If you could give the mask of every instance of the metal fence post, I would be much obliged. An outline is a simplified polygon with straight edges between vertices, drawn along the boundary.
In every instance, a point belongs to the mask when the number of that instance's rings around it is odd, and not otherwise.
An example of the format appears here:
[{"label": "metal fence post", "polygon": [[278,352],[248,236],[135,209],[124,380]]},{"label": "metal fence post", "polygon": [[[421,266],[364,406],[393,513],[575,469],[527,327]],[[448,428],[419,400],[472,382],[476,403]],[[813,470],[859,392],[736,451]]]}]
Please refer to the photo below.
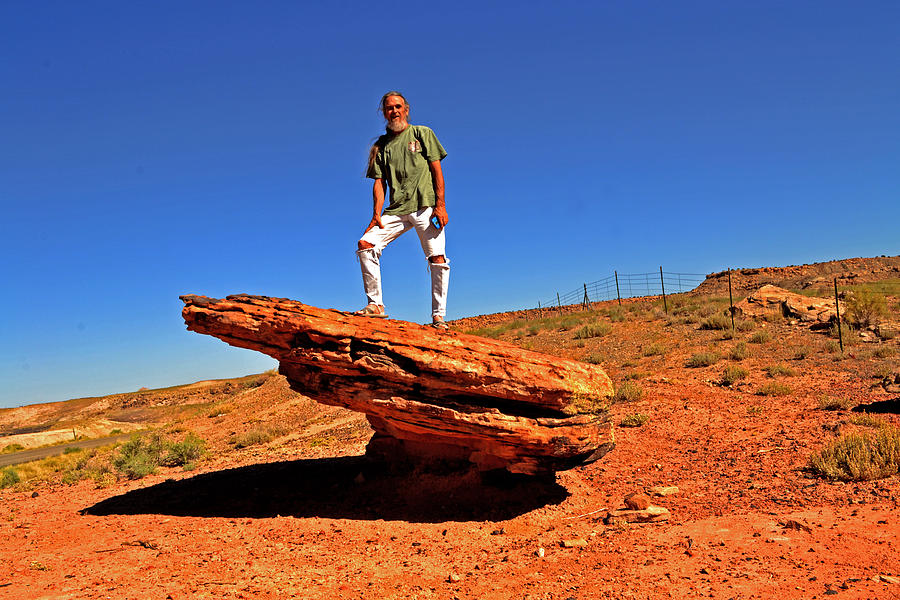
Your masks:
[{"label": "metal fence post", "polygon": [[617,271],[614,271],[615,280],[617,293],[618,305],[621,306],[621,298],[618,278]]},{"label": "metal fence post", "polygon": [[730,311],[732,328],[733,334],[735,330],[734,316],[735,310],[733,299],[731,271],[728,267],[728,279],[729,289]]},{"label": "metal fence post", "polygon": [[665,313],[668,314],[666,295],[664,286],[663,271],[662,266],[660,266],[660,273],[661,287],[664,304]]},{"label": "metal fence post", "polygon": [[557,293],[558,304],[559,310],[559,314],[562,315],[562,310],[560,297],[558,291]]}]

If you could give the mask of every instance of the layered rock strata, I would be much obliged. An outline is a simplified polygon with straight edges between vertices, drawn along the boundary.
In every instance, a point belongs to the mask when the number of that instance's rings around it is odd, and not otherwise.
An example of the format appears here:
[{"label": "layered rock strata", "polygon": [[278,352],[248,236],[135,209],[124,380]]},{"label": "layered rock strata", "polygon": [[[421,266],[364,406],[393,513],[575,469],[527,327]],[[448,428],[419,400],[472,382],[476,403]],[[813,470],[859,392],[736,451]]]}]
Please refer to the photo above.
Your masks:
[{"label": "layered rock strata", "polygon": [[219,299],[187,295],[182,313],[189,330],[217,337],[230,345],[260,351],[279,360],[279,370],[295,390],[318,401],[365,413],[375,433],[368,447],[369,454],[432,460],[465,460],[484,470],[502,468],[514,473],[537,474],[557,471],[599,459],[615,445],[606,409],[614,388],[606,374],[597,366],[536,353],[503,342],[401,321],[364,317],[307,305],[287,299],[240,295]]}]

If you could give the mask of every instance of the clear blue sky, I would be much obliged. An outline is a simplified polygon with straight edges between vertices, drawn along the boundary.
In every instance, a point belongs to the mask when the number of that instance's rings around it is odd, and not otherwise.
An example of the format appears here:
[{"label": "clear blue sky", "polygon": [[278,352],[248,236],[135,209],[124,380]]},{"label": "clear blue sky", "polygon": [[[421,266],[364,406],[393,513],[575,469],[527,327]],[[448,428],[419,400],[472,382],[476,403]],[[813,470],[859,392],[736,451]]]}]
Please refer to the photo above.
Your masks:
[{"label": "clear blue sky", "polygon": [[[453,263],[449,318],[520,308],[610,274],[665,270],[704,273],[734,267],[796,264],[844,257],[900,254],[900,2],[668,2],[524,2],[382,3],[342,2],[9,2],[0,3],[0,282],[0,407],[57,400],[259,372],[275,364],[267,358],[185,330],[178,295],[248,293],[289,297],[320,306],[354,310],[365,304],[354,247],[371,213],[371,185],[362,175],[368,146],[383,128],[376,102],[387,89],[403,90],[412,104],[411,122],[432,126],[447,150],[448,256]],[[384,252],[385,295],[391,316],[421,322],[429,319],[428,273],[413,233]]]}]

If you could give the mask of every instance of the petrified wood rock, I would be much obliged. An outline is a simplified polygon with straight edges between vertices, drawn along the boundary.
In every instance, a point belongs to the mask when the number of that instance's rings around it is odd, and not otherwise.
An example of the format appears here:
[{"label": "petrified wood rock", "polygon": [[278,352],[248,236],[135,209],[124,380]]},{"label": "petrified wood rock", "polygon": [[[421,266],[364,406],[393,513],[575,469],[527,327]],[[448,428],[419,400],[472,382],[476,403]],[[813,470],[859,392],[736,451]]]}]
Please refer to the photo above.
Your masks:
[{"label": "petrified wood rock", "polygon": [[292,388],[320,402],[365,413],[375,432],[367,451],[373,454],[399,454],[413,457],[469,460],[483,470],[503,468],[515,473],[538,474],[564,469],[598,459],[615,445],[606,409],[614,388],[600,367],[536,353],[502,342],[402,321],[361,317],[339,311],[318,308],[287,299],[235,294],[222,300],[190,295],[184,297],[183,317],[190,331],[212,335],[231,345],[260,351],[277,359]]}]

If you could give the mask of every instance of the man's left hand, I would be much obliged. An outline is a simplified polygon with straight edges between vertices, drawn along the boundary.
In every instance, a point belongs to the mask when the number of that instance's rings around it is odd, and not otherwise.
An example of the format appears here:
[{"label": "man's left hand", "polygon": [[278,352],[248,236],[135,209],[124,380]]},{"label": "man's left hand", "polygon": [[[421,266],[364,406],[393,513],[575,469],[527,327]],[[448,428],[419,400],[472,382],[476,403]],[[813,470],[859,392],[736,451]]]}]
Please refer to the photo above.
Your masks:
[{"label": "man's left hand", "polygon": [[441,228],[447,225],[449,221],[449,218],[445,208],[441,207],[435,207],[433,211],[433,216],[435,216],[440,224]]}]

